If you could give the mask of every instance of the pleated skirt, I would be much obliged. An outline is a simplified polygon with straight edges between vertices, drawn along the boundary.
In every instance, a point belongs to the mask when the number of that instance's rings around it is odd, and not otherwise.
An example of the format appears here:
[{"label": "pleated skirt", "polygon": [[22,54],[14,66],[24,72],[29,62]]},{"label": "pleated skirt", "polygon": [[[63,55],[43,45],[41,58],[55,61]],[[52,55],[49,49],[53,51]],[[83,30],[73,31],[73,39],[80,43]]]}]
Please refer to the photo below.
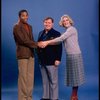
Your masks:
[{"label": "pleated skirt", "polygon": [[68,86],[78,86],[82,85],[85,81],[84,69],[83,62],[82,54],[67,54],[67,58],[66,56],[67,59],[66,64],[66,68],[65,72],[66,70],[65,75],[65,84]]}]

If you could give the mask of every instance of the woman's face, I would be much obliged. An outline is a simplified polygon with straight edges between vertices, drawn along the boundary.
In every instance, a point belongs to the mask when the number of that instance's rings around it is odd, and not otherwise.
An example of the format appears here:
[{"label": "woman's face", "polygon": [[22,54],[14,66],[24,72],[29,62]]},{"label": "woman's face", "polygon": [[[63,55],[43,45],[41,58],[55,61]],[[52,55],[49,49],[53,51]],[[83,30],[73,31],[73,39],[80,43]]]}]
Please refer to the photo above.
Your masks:
[{"label": "woman's face", "polygon": [[66,17],[63,18],[63,22],[62,22],[64,27],[66,27],[66,28],[70,26],[71,26],[69,19]]}]

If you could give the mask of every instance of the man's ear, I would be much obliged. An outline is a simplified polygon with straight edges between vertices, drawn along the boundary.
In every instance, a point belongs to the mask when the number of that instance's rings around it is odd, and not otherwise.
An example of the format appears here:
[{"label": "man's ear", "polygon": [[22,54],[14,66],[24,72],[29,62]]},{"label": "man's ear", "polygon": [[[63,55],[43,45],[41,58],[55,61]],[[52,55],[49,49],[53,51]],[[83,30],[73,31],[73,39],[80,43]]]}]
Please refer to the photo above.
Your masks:
[{"label": "man's ear", "polygon": [[20,18],[19,16],[17,23],[19,23],[20,22]]}]

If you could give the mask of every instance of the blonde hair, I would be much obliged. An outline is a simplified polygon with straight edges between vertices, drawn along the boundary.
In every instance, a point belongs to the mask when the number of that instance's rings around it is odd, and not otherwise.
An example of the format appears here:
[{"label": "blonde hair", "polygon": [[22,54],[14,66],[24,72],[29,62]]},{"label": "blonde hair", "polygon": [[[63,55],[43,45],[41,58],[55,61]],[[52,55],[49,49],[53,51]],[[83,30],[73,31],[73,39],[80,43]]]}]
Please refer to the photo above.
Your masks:
[{"label": "blonde hair", "polygon": [[74,23],[70,16],[66,15],[63,15],[60,20],[59,23],[59,25],[64,27],[63,22],[63,20],[65,17],[68,18],[69,21],[72,26]]}]

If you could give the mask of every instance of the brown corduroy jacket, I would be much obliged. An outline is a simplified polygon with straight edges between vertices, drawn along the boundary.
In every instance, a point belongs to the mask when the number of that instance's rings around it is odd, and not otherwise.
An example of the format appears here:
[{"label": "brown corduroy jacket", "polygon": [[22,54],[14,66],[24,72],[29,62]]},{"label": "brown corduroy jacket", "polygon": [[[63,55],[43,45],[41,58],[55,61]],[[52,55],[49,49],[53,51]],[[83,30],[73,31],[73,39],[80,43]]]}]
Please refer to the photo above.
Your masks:
[{"label": "brown corduroy jacket", "polygon": [[19,59],[26,59],[30,57],[34,57],[34,48],[37,48],[37,44],[34,40],[32,33],[32,29],[31,25],[28,24],[29,32],[26,30],[23,23],[20,22],[16,24],[13,28],[13,33],[16,45],[16,49],[18,49],[16,51],[18,60]]}]

